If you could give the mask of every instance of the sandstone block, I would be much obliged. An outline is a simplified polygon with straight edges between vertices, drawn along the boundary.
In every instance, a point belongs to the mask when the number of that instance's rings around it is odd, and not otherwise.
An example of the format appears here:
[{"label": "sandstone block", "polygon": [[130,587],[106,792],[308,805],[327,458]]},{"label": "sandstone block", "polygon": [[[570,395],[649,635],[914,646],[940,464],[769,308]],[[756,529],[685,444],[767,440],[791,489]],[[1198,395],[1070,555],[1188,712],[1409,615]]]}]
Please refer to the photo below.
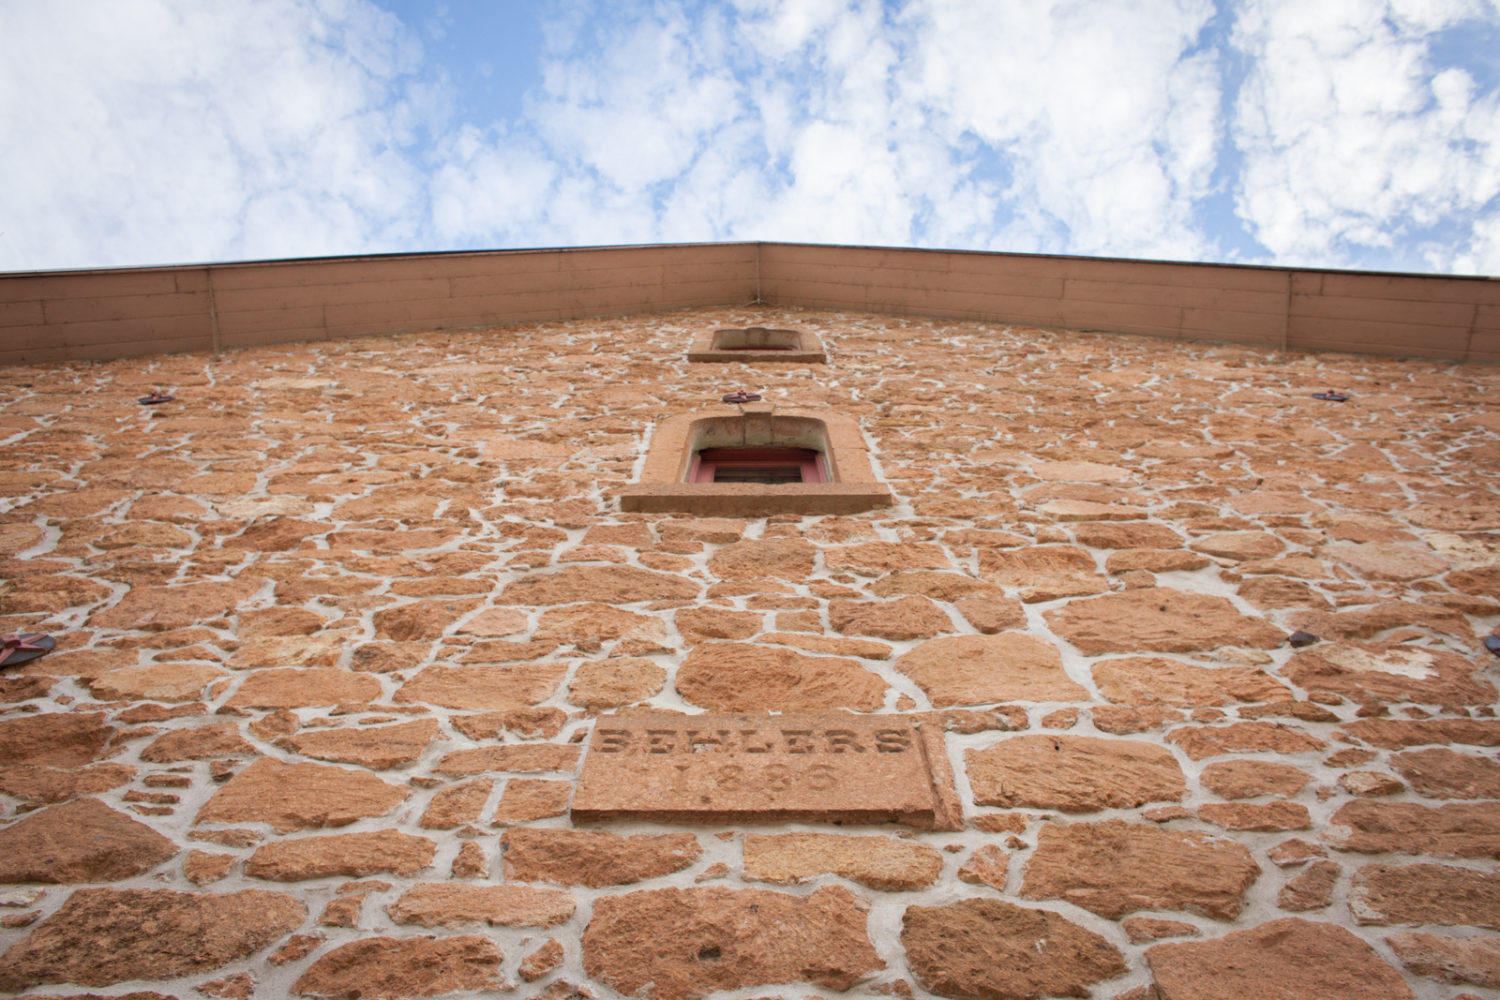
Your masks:
[{"label": "sandstone block", "polygon": [[1285,633],[1259,618],[1241,615],[1226,598],[1157,587],[1077,600],[1043,613],[1051,629],[1087,654],[1140,651],[1179,652],[1214,649],[1230,645],[1272,649],[1285,642]]},{"label": "sandstone block", "polygon": [[522,881],[537,881],[563,885],[581,885],[593,888],[631,883],[680,871],[695,862],[702,852],[695,836],[689,833],[623,836],[605,831],[565,829],[514,828],[506,831],[502,838],[506,878]]},{"label": "sandstone block", "polygon": [[1232,830],[1263,831],[1261,832],[1307,829],[1311,827],[1311,819],[1307,808],[1301,804],[1284,801],[1274,801],[1266,804],[1238,803],[1208,803],[1199,808],[1198,815],[1201,820]]},{"label": "sandstone block", "polygon": [[103,713],[44,713],[0,720],[0,765],[13,765],[77,767],[106,756],[105,749],[115,729],[105,723]]},{"label": "sandstone block", "polygon": [[1365,577],[1384,580],[1409,581],[1442,573],[1449,569],[1448,561],[1425,546],[1385,542],[1374,542],[1361,544],[1337,544],[1325,546],[1323,554],[1352,567]]},{"label": "sandstone block", "polygon": [[357,819],[383,815],[404,800],[410,792],[406,788],[389,784],[369,773],[327,765],[309,764],[288,764],[262,757],[241,771],[215,793],[200,810],[194,823],[216,822],[220,823],[265,822],[282,834],[293,830],[345,825]]},{"label": "sandstone block", "polygon": [[1475,677],[1475,666],[1464,658],[1448,651],[1391,643],[1364,643],[1348,641],[1318,645],[1295,654],[1282,670],[1289,679],[1305,689],[1333,691],[1355,699],[1436,704],[1489,704],[1497,698],[1494,686]]},{"label": "sandstone block", "polygon": [[1342,869],[1335,861],[1319,860],[1309,864],[1303,872],[1289,880],[1278,893],[1278,906],[1283,910],[1299,912],[1321,909],[1331,905],[1335,886]]},{"label": "sandstone block", "polygon": [[1331,818],[1325,836],[1330,843],[1341,849],[1366,853],[1395,852],[1469,858],[1500,858],[1500,802],[1454,803],[1434,807],[1408,802],[1381,802],[1362,800],[1345,803]]},{"label": "sandstone block", "polygon": [[69,883],[113,881],[141,874],[178,853],[176,844],[149,827],[93,799],[81,799],[29,813],[6,827],[0,827],[0,883],[32,882]]},{"label": "sandstone block", "polygon": [[1135,706],[1162,704],[1187,707],[1225,705],[1237,702],[1260,702],[1289,698],[1290,691],[1260,669],[1252,667],[1203,667],[1164,657],[1124,657],[1100,661],[1093,665],[1092,674],[1101,693],[1112,702]]},{"label": "sandstone block", "polygon": [[641,653],[663,649],[667,636],[667,627],[659,618],[630,612],[595,602],[546,609],[541,615],[532,637],[537,640],[549,640],[578,646],[583,649],[596,649],[605,641],[623,640],[632,645],[632,652]]},{"label": "sandstone block", "polygon": [[423,703],[447,708],[504,711],[532,706],[550,698],[568,669],[565,663],[519,663],[511,666],[450,666],[435,664],[424,668],[394,693],[392,700],[398,703]]},{"label": "sandstone block", "polygon": [[552,574],[526,578],[507,584],[496,603],[515,605],[549,605],[597,602],[610,605],[671,599],[692,599],[700,595],[700,585],[686,578],[629,566],[572,565]]},{"label": "sandstone block", "polygon": [[[567,699],[594,712],[637,703],[653,697],[663,689],[667,675],[666,669],[649,659],[630,657],[615,657],[604,660],[591,660],[580,663],[569,686]],[[679,619],[679,630],[683,627]]]},{"label": "sandstone block", "polygon": [[1210,763],[1203,768],[1200,779],[1204,787],[1216,795],[1226,799],[1244,799],[1266,795],[1293,796],[1313,779],[1310,774],[1292,765],[1252,760],[1235,760]]},{"label": "sandstone block", "polygon": [[1024,608],[1019,600],[1000,596],[977,594],[956,599],[953,603],[955,608],[974,629],[983,634],[993,634],[1008,630],[1024,628],[1026,623]]},{"label": "sandstone block", "polygon": [[818,549],[806,540],[791,538],[769,538],[733,542],[718,551],[708,560],[708,570],[722,580],[773,578],[802,581],[812,573]]},{"label": "sandstone block", "polygon": [[691,645],[710,639],[726,639],[733,640],[750,638],[761,631],[764,615],[753,612],[742,612],[713,607],[696,607],[679,610],[674,617],[674,622],[685,643]]},{"label": "sandstone block", "polygon": [[472,885],[438,882],[418,884],[409,889],[394,903],[386,908],[391,918],[396,924],[451,928],[475,925],[548,927],[563,923],[571,917],[576,907],[572,894],[564,890],[512,885]]},{"label": "sandstone block", "polygon": [[1088,997],[1090,985],[1124,974],[1127,968],[1122,954],[1103,938],[1050,911],[1028,909],[994,899],[975,898],[940,907],[909,906],[903,918],[901,938],[910,967],[924,989],[942,996],[960,998],[1015,998],[1019,1000],[1059,996]]},{"label": "sandstone block", "polygon": [[1500,761],[1439,748],[1399,753],[1391,757],[1391,765],[1421,794],[1432,798],[1455,799],[1500,799]]},{"label": "sandstone block", "polygon": [[729,642],[706,642],[693,647],[678,669],[676,684],[679,693],[692,704],[719,711],[811,710],[846,707],[864,711],[878,710],[884,703],[886,682],[851,659],[805,655],[790,649]]},{"label": "sandstone block", "polygon": [[165,890],[95,888],[75,890],[60,909],[37,924],[25,938],[0,955],[0,990],[15,991],[43,984],[72,982],[97,987],[130,980],[168,979],[213,970],[255,953],[299,926],[308,915],[304,905],[289,895],[253,890],[224,894],[188,893]]},{"label": "sandstone block", "polygon": [[1245,892],[1261,871],[1242,844],[1195,831],[1177,831],[1113,820],[1095,824],[1043,825],[1035,851],[1025,871],[1021,894],[1032,899],[1061,898],[1114,920],[1141,909],[1180,909],[1222,919],[1233,919],[1240,913]]},{"label": "sandstone block", "polygon": [[1425,933],[1401,933],[1387,936],[1387,941],[1407,969],[1419,975],[1452,983],[1466,983],[1493,988],[1500,987],[1500,937],[1480,936],[1465,938],[1447,938]]},{"label": "sandstone block", "polygon": [[167,731],[141,751],[141,759],[148,762],[161,763],[239,755],[258,756],[260,752],[244,739],[235,723],[219,723],[215,725]]},{"label": "sandstone block", "polygon": [[492,821],[497,824],[517,824],[565,814],[573,791],[573,783],[569,781],[514,778],[507,782]]},{"label": "sandstone block", "polygon": [[709,887],[642,891],[599,898],[582,940],[584,968],[590,976],[625,994],[657,1000],[697,1000],[713,992],[782,983],[814,985],[842,992],[884,966],[867,937],[865,909],[844,889],[829,886],[804,898],[767,890]]},{"label": "sandstone block", "polygon": [[96,628],[160,631],[179,628],[215,619],[230,613],[242,602],[249,599],[259,588],[262,581],[258,578],[243,578],[232,581],[211,581],[167,587],[155,586],[135,586],[113,607],[94,613],[88,623]]},{"label": "sandstone block", "polygon": [[524,959],[518,969],[523,981],[532,982],[550,973],[560,966],[566,956],[560,942],[553,938],[548,940]]},{"label": "sandstone block", "polygon": [[1264,751],[1268,750],[1283,753],[1326,750],[1327,743],[1302,731],[1278,724],[1259,722],[1240,722],[1218,727],[1183,727],[1174,730],[1167,735],[1168,741],[1181,747],[1191,759],[1197,760],[1229,753]]},{"label": "sandstone block", "polygon": [[1185,780],[1173,754],[1161,747],[1137,741],[1061,735],[1028,735],[1005,738],[987,748],[966,750],[967,769],[976,804],[1011,808],[1022,807],[1080,812],[1116,807],[1131,808],[1155,801],[1179,801],[1186,793]]},{"label": "sandstone block", "polygon": [[1058,649],[1045,640],[1016,631],[992,636],[943,636],[931,639],[898,658],[894,666],[915,681],[926,692],[935,706],[968,705],[1008,701],[1068,701],[1085,699],[1088,693],[1065,674]]},{"label": "sandstone block", "polygon": [[1143,917],[1129,917],[1120,922],[1131,942],[1137,944],[1175,937],[1196,937],[1200,935],[1200,931],[1195,925],[1180,921]]},{"label": "sandstone block", "polygon": [[438,724],[436,719],[420,719],[411,722],[386,726],[311,730],[277,740],[275,745],[302,755],[332,762],[356,764],[373,769],[386,769],[410,763],[418,759],[437,732]]},{"label": "sandstone block", "polygon": [[773,835],[747,834],[744,843],[744,867],[746,880],[790,884],[831,873],[882,891],[907,891],[923,888],[934,883],[942,870],[942,857],[934,848],[885,837],[853,836],[810,833],[790,833]]},{"label": "sandstone block", "polygon": [[520,610],[511,608],[487,608],[470,618],[454,630],[458,635],[470,635],[483,638],[497,638],[516,634],[526,631],[529,627],[528,616]]},{"label": "sandstone block", "polygon": [[[879,598],[911,594],[926,597],[937,601],[954,602],[971,597],[1003,598],[1003,587],[957,572],[915,570],[892,573],[881,577],[870,586],[870,592]],[[1019,602],[1012,602],[1020,611]]]},{"label": "sandstone block", "polygon": [[1449,719],[1409,720],[1372,718],[1359,720],[1343,725],[1341,733],[1383,749],[1399,749],[1426,744],[1459,744],[1481,746],[1500,746],[1500,720],[1478,719]]},{"label": "sandstone block", "polygon": [[1359,924],[1436,924],[1454,926],[1475,926],[1495,930],[1500,929],[1500,873],[1463,867],[1423,863],[1401,866],[1380,864],[1364,866],[1355,873],[1349,895],[1349,910]]},{"label": "sandstone block", "polygon": [[218,679],[228,676],[227,672],[209,664],[196,662],[169,662],[126,667],[106,672],[87,682],[91,695],[102,700],[148,700],[171,702],[180,702],[197,700],[207,685]]},{"label": "sandstone block", "polygon": [[247,675],[227,704],[232,707],[275,709],[371,702],[381,696],[380,680],[369,674],[333,668],[275,668],[254,671]]},{"label": "sandstone block", "polygon": [[1235,561],[1268,558],[1276,555],[1284,549],[1284,545],[1276,536],[1266,532],[1252,531],[1229,531],[1214,533],[1195,540],[1190,546],[1192,550]]},{"label": "sandstone block", "polygon": [[897,641],[931,637],[941,633],[955,631],[949,616],[925,597],[907,596],[895,600],[880,602],[848,600],[832,600],[829,605],[829,618],[832,629],[843,634],[872,636]]},{"label": "sandstone block", "polygon": [[993,844],[985,844],[975,850],[957,872],[958,878],[964,882],[987,885],[1001,892],[1005,891],[1008,872],[1009,858],[1001,848]]},{"label": "sandstone block", "polygon": [[411,875],[429,866],[435,854],[436,844],[430,839],[389,830],[307,837],[276,841],[257,848],[245,864],[245,873],[251,877],[280,881],[292,881],[333,876],[360,877],[377,873]]},{"label": "sandstone block", "polygon": [[297,980],[292,990],[301,996],[326,997],[378,997],[390,1000],[445,995],[453,992],[496,989],[503,985],[498,969],[504,956],[496,944],[484,937],[468,935],[441,938],[427,937],[401,939],[389,937],[368,938],[340,946],[317,959]]},{"label": "sandstone block", "polygon": [[460,600],[456,601],[419,601],[375,612],[375,638],[380,639],[394,639],[400,642],[411,642],[422,639],[436,639],[448,630],[451,625],[480,605],[479,600]]},{"label": "sandstone block", "polygon": [[493,782],[488,779],[477,779],[437,791],[419,821],[419,826],[425,829],[451,829],[466,824],[476,822],[493,788]]},{"label": "sandstone block", "polygon": [[433,768],[438,774],[469,775],[488,772],[524,772],[571,771],[577,767],[579,748],[572,745],[540,743],[484,747],[455,751],[444,756]]},{"label": "sandstone block", "polygon": [[949,569],[952,565],[942,547],[927,543],[905,543],[876,541],[844,546],[834,546],[823,550],[824,563],[830,570],[851,572],[863,576],[875,577],[908,570]]},{"label": "sandstone block", "polygon": [[1335,925],[1296,918],[1283,918],[1207,941],[1159,944],[1145,952],[1159,993],[1174,1000],[1239,1000],[1249,997],[1267,1000],[1299,1000],[1313,996],[1323,1000],[1409,1000],[1413,996],[1400,974],[1380,958],[1373,948],[1351,933]]},{"label": "sandstone block", "polygon": [[1083,549],[1065,545],[1043,545],[1012,549],[981,549],[979,553],[979,567],[986,580],[995,584],[1019,589],[1019,597],[1023,602],[1030,603],[1072,596],[1100,593],[1107,589],[1107,580],[1097,573],[1094,557]]}]

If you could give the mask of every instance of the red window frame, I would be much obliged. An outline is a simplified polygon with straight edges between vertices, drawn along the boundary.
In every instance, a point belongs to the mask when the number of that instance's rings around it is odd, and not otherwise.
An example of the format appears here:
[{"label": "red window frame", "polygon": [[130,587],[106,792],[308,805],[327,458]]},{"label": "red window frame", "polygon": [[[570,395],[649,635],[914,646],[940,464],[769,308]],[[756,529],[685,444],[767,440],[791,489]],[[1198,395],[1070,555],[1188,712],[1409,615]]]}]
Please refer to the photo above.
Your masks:
[{"label": "red window frame", "polygon": [[714,483],[720,469],[728,467],[746,469],[797,466],[800,470],[802,483],[824,483],[830,481],[824,457],[818,450],[801,448],[705,448],[694,454],[686,481],[696,483]]}]

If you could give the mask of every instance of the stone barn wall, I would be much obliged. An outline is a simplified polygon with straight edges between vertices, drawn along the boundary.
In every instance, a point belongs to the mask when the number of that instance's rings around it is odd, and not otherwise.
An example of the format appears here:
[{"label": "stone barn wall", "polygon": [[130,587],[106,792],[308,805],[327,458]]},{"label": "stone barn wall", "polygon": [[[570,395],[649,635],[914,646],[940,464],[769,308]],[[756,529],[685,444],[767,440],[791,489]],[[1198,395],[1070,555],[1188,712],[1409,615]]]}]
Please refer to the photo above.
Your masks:
[{"label": "stone barn wall", "polygon": [[[1500,623],[1500,374],[1495,369],[811,310],[712,307],[645,316],[4,369],[0,422],[0,629],[56,635],[55,653],[0,673],[0,992],[145,996],[930,997],[1270,998],[1500,997],[1500,731],[1488,634]],[[834,516],[715,517],[621,511],[617,493],[638,477],[655,427],[746,387],[772,407],[822,408],[854,419],[894,505]],[[705,331],[752,324],[816,332],[828,364],[688,364],[685,352]],[[682,756],[683,780],[718,782],[695,801],[663,806],[646,730],[681,753],[693,721],[670,712],[745,718]],[[820,764],[752,768],[751,740],[785,738],[792,719]],[[608,763],[590,799],[622,797],[629,809],[569,815],[581,777]],[[135,402],[154,387],[177,395],[159,407]]]}]

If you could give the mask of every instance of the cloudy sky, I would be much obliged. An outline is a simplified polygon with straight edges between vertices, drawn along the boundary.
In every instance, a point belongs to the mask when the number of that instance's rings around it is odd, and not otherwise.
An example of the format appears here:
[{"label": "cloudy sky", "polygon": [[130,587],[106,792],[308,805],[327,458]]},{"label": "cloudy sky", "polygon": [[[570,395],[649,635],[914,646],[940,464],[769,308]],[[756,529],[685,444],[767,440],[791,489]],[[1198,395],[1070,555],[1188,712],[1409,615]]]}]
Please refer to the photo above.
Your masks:
[{"label": "cloudy sky", "polygon": [[722,0],[212,0],[0,0],[0,271],[378,252],[765,239],[1500,275],[1500,0]]}]

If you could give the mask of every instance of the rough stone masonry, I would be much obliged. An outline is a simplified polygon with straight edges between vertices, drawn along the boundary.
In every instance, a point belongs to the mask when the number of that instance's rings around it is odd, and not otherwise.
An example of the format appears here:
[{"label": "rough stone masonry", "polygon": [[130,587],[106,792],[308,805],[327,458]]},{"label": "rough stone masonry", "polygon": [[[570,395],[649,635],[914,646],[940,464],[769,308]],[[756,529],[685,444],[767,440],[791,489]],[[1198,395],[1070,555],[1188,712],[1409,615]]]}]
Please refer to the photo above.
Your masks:
[{"label": "rough stone masonry", "polygon": [[[0,993],[56,996],[209,997],[940,997],[1228,1000],[1500,997],[1500,739],[1494,658],[1482,642],[1500,623],[1500,370],[812,310],[727,309],[5,370],[0,401],[0,630],[54,634],[55,653],[0,673]],[[621,512],[615,495],[637,475],[655,425],[739,390],[855,418],[897,504],[858,515],[730,519]],[[795,714],[828,759],[727,772],[750,812],[572,814],[573,797],[599,724],[624,759],[633,715],[674,733],[674,716]],[[844,753],[878,755],[880,732],[919,733],[952,792],[953,822],[852,822],[835,807],[889,791],[848,792]],[[689,364],[686,351],[705,331],[756,325],[817,333],[828,363]],[[770,728],[681,737],[691,752],[757,751]],[[813,805],[760,816],[755,795],[802,780]],[[155,388],[177,398],[149,408],[135,401]]]}]

